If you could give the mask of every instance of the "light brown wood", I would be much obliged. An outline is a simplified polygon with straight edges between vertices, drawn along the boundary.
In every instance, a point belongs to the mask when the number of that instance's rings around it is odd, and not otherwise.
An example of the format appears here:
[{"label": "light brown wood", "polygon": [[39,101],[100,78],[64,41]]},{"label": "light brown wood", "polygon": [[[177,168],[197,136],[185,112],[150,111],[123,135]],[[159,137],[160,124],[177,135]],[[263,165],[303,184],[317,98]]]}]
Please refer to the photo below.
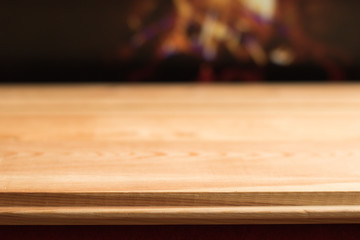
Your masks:
[{"label": "light brown wood", "polygon": [[128,85],[56,86],[0,86],[0,224],[192,224],[281,223],[360,223],[360,85],[345,85],[173,85],[169,86],[155,85],[132,86]]}]

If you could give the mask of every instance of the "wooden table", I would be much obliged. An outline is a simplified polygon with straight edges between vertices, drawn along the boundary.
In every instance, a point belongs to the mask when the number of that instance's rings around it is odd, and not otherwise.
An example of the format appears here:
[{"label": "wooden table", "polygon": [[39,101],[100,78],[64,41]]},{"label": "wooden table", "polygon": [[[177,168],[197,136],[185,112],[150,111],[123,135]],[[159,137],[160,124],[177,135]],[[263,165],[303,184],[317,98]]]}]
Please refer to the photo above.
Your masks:
[{"label": "wooden table", "polygon": [[70,225],[93,224],[99,225],[122,224],[140,225],[197,224],[258,224],[299,223],[360,223],[360,85],[173,85],[169,86],[147,85],[35,86],[0,86],[0,225]]}]

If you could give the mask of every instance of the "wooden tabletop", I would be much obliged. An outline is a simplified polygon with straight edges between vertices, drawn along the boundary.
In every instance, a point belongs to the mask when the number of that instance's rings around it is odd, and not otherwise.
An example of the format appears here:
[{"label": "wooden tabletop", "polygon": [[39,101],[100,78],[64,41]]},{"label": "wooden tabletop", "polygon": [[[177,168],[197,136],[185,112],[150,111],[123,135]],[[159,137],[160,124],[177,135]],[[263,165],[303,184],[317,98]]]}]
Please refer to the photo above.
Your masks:
[{"label": "wooden tabletop", "polygon": [[0,224],[71,224],[174,224],[303,223],[360,223],[360,85],[116,85],[96,85],[20,86],[0,86]]}]

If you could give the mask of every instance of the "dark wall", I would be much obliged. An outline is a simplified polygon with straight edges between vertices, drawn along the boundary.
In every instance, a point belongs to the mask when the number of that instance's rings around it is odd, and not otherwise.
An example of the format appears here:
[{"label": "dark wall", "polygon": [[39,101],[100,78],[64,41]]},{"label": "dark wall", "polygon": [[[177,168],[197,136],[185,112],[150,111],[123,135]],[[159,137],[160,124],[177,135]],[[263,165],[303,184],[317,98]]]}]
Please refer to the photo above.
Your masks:
[{"label": "dark wall", "polygon": [[45,59],[58,60],[80,60],[97,59],[113,52],[119,43],[123,33],[124,13],[127,8],[123,1],[110,1],[88,0],[67,1],[55,0],[41,0],[21,1],[17,0],[11,1],[6,0],[0,2],[0,25],[1,31],[0,46],[2,50],[0,52],[0,59],[29,60]]},{"label": "dark wall", "polygon": [[330,0],[303,0],[299,2],[300,6],[299,10],[301,11],[304,29],[306,30],[309,35],[320,41],[327,42],[331,44],[336,45],[349,50],[355,58],[356,57],[360,62],[360,46],[359,41],[360,37],[360,33],[358,24],[360,20],[360,16],[359,12],[360,6],[360,2],[351,0],[350,1]]}]

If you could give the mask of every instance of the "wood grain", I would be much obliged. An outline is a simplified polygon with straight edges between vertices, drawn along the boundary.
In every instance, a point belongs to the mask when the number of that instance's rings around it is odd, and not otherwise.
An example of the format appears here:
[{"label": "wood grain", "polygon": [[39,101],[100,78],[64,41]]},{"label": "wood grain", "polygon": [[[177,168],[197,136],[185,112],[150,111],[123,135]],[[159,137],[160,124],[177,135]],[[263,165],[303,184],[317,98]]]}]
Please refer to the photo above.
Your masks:
[{"label": "wood grain", "polygon": [[360,85],[173,85],[146,85],[34,86],[0,86],[0,224],[217,224],[252,223],[360,223]]}]

